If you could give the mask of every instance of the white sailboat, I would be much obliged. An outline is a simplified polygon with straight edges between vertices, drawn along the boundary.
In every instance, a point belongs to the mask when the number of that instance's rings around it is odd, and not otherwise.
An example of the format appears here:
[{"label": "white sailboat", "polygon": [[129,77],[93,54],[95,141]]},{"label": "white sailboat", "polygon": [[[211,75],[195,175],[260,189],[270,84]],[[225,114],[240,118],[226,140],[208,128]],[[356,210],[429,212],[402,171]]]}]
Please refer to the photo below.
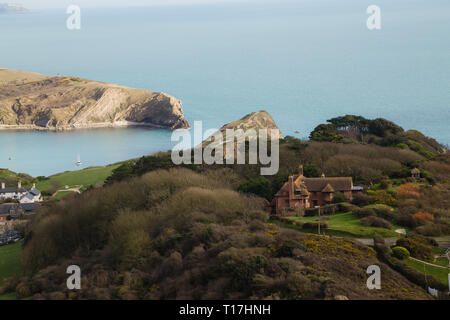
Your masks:
[{"label": "white sailboat", "polygon": [[76,166],[81,166],[82,164],[82,162],[80,158],[80,156],[78,153],[76,164],[75,162]]}]

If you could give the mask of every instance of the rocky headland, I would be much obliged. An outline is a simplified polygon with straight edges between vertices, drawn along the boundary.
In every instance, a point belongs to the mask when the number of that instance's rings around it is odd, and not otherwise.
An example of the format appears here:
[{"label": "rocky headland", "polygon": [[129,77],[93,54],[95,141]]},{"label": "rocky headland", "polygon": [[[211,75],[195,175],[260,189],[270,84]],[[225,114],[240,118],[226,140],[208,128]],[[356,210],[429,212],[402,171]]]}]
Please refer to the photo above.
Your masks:
[{"label": "rocky headland", "polygon": [[49,76],[28,72],[4,69],[0,69],[0,129],[47,130],[64,130],[106,127],[145,126],[149,127],[172,129],[188,128],[190,123],[185,119],[181,105],[181,101],[165,93],[159,92],[154,92],[68,76]]}]

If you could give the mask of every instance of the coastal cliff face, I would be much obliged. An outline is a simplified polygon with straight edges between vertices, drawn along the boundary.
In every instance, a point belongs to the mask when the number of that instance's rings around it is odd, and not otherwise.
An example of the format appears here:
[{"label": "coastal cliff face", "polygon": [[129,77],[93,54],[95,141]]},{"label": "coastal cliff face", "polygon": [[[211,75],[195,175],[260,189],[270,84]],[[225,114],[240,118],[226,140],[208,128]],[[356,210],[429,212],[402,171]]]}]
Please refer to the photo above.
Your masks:
[{"label": "coastal cliff face", "polygon": [[[282,135],[281,131],[278,127],[273,119],[267,111],[262,110],[260,111],[251,113],[238,120],[228,123],[223,126],[214,134],[209,138],[202,142],[203,147],[209,146],[211,148],[216,148],[220,146],[224,146],[227,140],[231,140],[234,139],[235,143],[235,151],[236,147],[237,141],[244,140],[249,141],[258,139],[259,130],[267,129],[267,134],[269,139],[281,139]],[[217,141],[212,137],[219,133],[223,136],[223,141]],[[233,129],[234,131],[232,135],[226,135],[227,129]],[[224,151],[225,157],[227,153]]]},{"label": "coastal cliff face", "polygon": [[50,77],[37,74],[10,70],[0,69],[0,129],[22,129],[63,130],[83,128],[132,126],[145,126],[171,129],[188,128],[189,124],[185,118],[181,106],[181,101],[167,94],[126,87],[72,77]]},{"label": "coastal cliff face", "polygon": [[270,135],[271,129],[275,129],[279,131],[279,134],[274,138],[281,139],[282,137],[281,132],[273,119],[267,111],[263,110],[251,113],[238,120],[229,123],[223,126],[219,131],[224,132],[228,129],[241,129],[244,131],[251,129],[253,129],[257,131],[261,129],[267,129]]}]

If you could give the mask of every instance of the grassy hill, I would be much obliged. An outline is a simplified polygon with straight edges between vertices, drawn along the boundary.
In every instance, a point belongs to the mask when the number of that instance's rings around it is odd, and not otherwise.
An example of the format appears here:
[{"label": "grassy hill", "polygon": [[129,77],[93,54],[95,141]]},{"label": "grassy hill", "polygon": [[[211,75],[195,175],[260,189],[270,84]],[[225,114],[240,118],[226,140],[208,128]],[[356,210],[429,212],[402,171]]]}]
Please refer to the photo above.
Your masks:
[{"label": "grassy hill", "polygon": [[57,191],[54,189],[63,189],[67,184],[70,188],[75,187],[84,186],[85,188],[90,186],[94,186],[105,181],[120,164],[111,164],[113,165],[104,166],[90,167],[85,169],[74,171],[68,171],[54,175],[37,182],[36,185],[37,188],[42,191],[53,191],[51,192]]},{"label": "grassy hill", "polygon": [[[445,268],[441,268],[425,264],[415,260],[409,259],[408,259],[406,263],[411,267],[422,273],[424,273],[424,277],[425,279],[425,274],[429,276],[431,276],[430,275],[434,277],[443,284],[447,286],[447,288],[449,284],[448,281],[448,276],[450,273],[450,269]],[[447,266],[448,264],[448,259],[447,261]]]},{"label": "grassy hill", "polygon": [[116,169],[121,165],[121,163],[111,164],[112,165],[91,167],[75,171],[68,171],[47,177],[40,177],[34,178],[27,174],[17,173],[7,169],[0,169],[0,181],[5,183],[9,186],[16,186],[18,181],[22,181],[22,186],[27,187],[31,187],[32,183],[36,183],[36,188],[43,192],[48,192],[52,193],[59,189],[63,189],[66,185],[70,187],[82,187],[86,188],[90,186],[94,186],[98,184],[102,184],[112,173]]},{"label": "grassy hill", "polygon": [[[263,209],[264,203],[261,198],[242,194],[233,190],[234,173],[227,169],[198,173],[182,168],[168,170],[159,170],[98,189],[89,190],[76,197],[70,197],[47,207],[30,224],[23,255],[23,267],[29,276],[8,284],[8,288],[16,291],[18,298],[73,299],[329,299],[342,295],[355,299],[428,299],[427,293],[378,260],[374,250],[347,239],[310,235],[271,224]],[[65,286],[66,276],[64,266],[71,264],[83,265],[83,291],[69,293]],[[367,265],[378,264],[382,268],[384,283],[382,290],[368,290],[365,285]]]},{"label": "grassy hill", "polygon": [[27,174],[23,173],[18,173],[11,171],[7,169],[0,169],[0,182],[4,182],[7,186],[17,186],[17,182],[20,180],[24,186],[27,185],[31,185],[32,181],[33,182],[34,178]]}]

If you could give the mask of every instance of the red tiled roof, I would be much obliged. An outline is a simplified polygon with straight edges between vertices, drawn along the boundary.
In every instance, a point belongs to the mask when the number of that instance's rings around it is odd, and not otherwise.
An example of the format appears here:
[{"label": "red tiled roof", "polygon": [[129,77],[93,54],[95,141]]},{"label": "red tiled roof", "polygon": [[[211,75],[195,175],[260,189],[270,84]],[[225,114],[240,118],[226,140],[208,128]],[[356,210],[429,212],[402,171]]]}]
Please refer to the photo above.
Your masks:
[{"label": "red tiled roof", "polygon": [[352,181],[352,177],[334,177],[330,178],[304,178],[304,182],[307,188],[311,192],[320,192],[326,188],[328,184],[336,191],[351,191],[353,185]]},{"label": "red tiled roof", "polygon": [[321,192],[328,193],[334,192],[335,191],[333,187],[328,183],[325,187],[325,188],[321,190]]}]

